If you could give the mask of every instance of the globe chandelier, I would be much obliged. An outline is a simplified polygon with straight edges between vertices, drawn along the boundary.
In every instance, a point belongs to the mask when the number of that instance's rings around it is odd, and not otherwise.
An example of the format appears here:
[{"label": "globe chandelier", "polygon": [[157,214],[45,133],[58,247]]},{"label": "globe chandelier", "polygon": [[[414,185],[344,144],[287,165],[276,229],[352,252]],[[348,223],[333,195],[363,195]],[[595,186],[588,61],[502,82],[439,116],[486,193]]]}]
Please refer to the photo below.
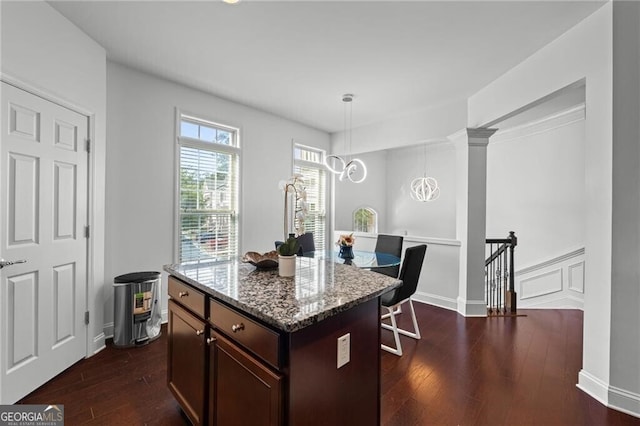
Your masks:
[{"label": "globe chandelier", "polygon": [[[363,161],[357,158],[351,159],[349,157],[343,158],[337,155],[329,155],[325,157],[325,165],[329,171],[337,175],[340,181],[347,179],[354,183],[361,183],[367,178],[367,168]],[[348,155],[351,151],[352,133],[352,103],[354,96],[353,94],[345,94],[341,97],[344,104],[344,121],[345,125],[344,138],[345,150]],[[349,122],[349,125],[347,129],[347,117]],[[347,106],[349,107],[347,112]]]},{"label": "globe chandelier", "polygon": [[424,149],[424,157],[425,169],[424,176],[413,179],[410,185],[410,194],[412,199],[421,202],[427,202],[436,200],[440,195],[440,189],[435,178],[427,176],[426,167],[427,149],[427,145],[425,142]]}]

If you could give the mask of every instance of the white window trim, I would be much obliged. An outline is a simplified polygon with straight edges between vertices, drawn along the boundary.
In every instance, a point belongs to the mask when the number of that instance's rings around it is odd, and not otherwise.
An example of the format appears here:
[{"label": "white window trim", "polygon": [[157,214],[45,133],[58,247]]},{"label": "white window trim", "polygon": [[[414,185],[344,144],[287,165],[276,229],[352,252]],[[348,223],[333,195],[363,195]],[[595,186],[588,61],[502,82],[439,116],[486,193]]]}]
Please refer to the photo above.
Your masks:
[{"label": "white window trim", "polygon": [[[332,183],[324,165],[325,156],[327,155],[326,150],[316,147],[295,142],[295,140],[292,140],[291,148],[292,158],[292,173],[295,173],[296,166],[317,168],[324,170],[325,180],[324,184],[325,188],[324,201],[324,209],[319,216],[324,219],[324,234],[323,238],[325,245],[324,249],[327,250],[331,245],[331,237],[330,230],[331,224],[329,220],[328,210],[330,205],[331,195],[329,188]],[[314,162],[295,158],[295,151],[296,147],[316,152],[320,154],[320,158],[319,162]]]},{"label": "white window trim", "polygon": [[[224,152],[238,155],[238,167],[237,186],[236,190],[237,194],[237,209],[235,213],[237,224],[237,247],[238,253],[242,252],[241,241],[242,243],[242,218],[241,214],[242,208],[242,179],[243,161],[241,136],[242,130],[240,126],[233,126],[233,124],[221,124],[205,115],[196,114],[177,107],[175,108],[174,131],[175,142],[174,145],[174,163],[173,167],[174,183],[174,212],[173,243],[173,262],[178,264],[179,260],[181,243],[180,240],[180,178],[179,174],[180,160],[180,148],[182,145],[201,149],[211,149],[212,145]],[[233,146],[208,142],[193,138],[180,136],[181,120],[184,116],[199,121],[203,121],[220,128],[235,132],[237,145]]]},{"label": "white window trim", "polygon": [[[379,226],[379,215],[378,211],[369,205],[360,205],[353,210],[352,215],[352,228],[353,232],[357,232],[365,234],[377,234]],[[366,232],[358,230],[355,230],[355,216],[357,211],[362,209],[372,210],[375,215],[375,219],[374,230]]]}]

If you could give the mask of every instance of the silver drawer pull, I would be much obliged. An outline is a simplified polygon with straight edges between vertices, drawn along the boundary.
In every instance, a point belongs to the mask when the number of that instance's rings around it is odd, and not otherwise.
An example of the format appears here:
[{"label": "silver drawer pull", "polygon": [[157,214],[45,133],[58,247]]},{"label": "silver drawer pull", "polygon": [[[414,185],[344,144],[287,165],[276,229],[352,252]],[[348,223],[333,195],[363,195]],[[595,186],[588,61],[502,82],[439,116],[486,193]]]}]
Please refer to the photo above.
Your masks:
[{"label": "silver drawer pull", "polygon": [[197,330],[196,333],[197,336],[199,336],[203,334],[204,334],[204,330]]},{"label": "silver drawer pull", "polygon": [[245,327],[243,323],[238,323],[240,324],[235,324],[231,326],[232,332],[234,332],[235,333],[239,331],[244,330]]},{"label": "silver drawer pull", "polygon": [[209,343],[209,345],[217,340],[213,337],[210,337],[212,338],[208,338],[206,341],[208,345]]},{"label": "silver drawer pull", "polygon": [[184,291],[186,292],[179,292],[178,296],[181,298],[184,297],[188,296],[188,292]]}]

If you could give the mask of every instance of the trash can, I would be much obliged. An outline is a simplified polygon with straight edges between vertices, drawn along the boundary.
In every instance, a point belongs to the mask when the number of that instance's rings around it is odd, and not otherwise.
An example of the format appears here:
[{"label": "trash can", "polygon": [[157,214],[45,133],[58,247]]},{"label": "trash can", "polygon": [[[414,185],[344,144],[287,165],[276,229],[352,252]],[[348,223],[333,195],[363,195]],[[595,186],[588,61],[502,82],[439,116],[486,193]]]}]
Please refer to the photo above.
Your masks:
[{"label": "trash can", "polygon": [[147,344],[160,336],[161,314],[159,299],[160,291],[160,272],[149,271],[147,272],[138,272],[121,275],[114,278],[114,333],[113,342],[116,347],[129,347]]}]

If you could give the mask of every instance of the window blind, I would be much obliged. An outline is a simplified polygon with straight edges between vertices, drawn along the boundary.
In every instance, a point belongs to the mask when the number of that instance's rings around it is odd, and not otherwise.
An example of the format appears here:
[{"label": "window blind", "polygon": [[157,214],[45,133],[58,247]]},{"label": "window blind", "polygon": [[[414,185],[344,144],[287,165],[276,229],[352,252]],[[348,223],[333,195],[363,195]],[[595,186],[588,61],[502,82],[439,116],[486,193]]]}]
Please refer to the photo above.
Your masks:
[{"label": "window blind", "polygon": [[236,134],[227,128],[219,129],[208,123],[200,123],[191,117],[181,120],[179,143],[179,262],[198,262],[223,259],[238,255],[238,228],[237,213],[239,152],[228,147],[238,145],[234,141]]},{"label": "window blind", "polygon": [[328,247],[325,240],[326,236],[326,173],[322,163],[323,159],[323,151],[311,148],[294,145],[294,172],[303,176],[307,194],[307,201],[309,209],[305,219],[305,232],[313,232],[314,238],[314,242],[316,250],[324,250]]}]

